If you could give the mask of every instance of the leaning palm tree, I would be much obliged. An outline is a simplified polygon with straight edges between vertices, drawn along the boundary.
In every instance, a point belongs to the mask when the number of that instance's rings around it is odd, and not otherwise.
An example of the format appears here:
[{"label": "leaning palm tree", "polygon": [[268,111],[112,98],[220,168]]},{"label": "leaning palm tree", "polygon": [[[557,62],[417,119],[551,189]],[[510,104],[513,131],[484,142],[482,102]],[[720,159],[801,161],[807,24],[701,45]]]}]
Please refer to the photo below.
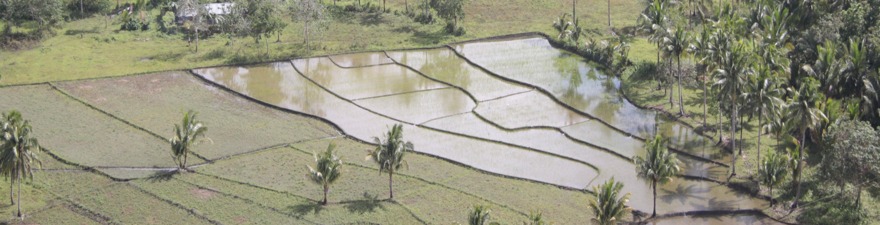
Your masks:
[{"label": "leaning palm tree", "polygon": [[616,181],[612,178],[601,185],[593,187],[593,190],[596,195],[596,199],[590,202],[589,206],[595,216],[596,217],[591,220],[594,225],[613,225],[618,224],[630,209],[626,204],[629,198],[629,193],[621,196],[620,192],[624,185],[621,183]]},{"label": "leaning palm tree", "polygon": [[685,112],[683,106],[682,79],[683,74],[681,70],[681,57],[687,53],[686,48],[688,48],[689,37],[687,31],[681,27],[679,27],[674,30],[668,30],[666,36],[662,38],[663,47],[663,51],[667,56],[667,57],[671,56],[675,58],[677,65],[677,72],[679,95],[679,101],[680,115],[684,116]]},{"label": "leaning palm tree", "polygon": [[797,129],[800,138],[799,143],[797,163],[794,178],[796,189],[796,196],[792,207],[796,208],[798,204],[801,193],[801,174],[803,170],[804,158],[804,148],[806,144],[806,133],[808,129],[814,129],[820,126],[826,117],[821,110],[816,107],[815,103],[817,98],[815,94],[818,91],[814,88],[819,85],[813,79],[807,78],[806,82],[802,82],[800,89],[795,94],[794,101],[789,104],[786,109],[786,123]]},{"label": "leaning palm tree", "polygon": [[774,203],[773,196],[773,187],[778,185],[783,182],[787,174],[787,164],[789,160],[785,157],[773,152],[769,152],[767,156],[760,164],[758,169],[759,175],[759,181],[764,185],[769,186],[769,195],[771,199],[770,204],[772,208]]},{"label": "leaning palm tree", "polygon": [[367,157],[367,160],[371,160],[379,164],[379,173],[387,172],[389,179],[389,195],[392,200],[393,198],[393,174],[403,167],[409,165],[403,159],[407,152],[415,150],[412,142],[403,142],[403,134],[402,125],[396,124],[391,127],[393,128],[385,135],[385,141],[383,141],[377,137],[374,137],[374,142],[378,144],[374,150],[370,151]]},{"label": "leaning palm tree", "polygon": [[307,166],[309,170],[307,177],[313,182],[323,187],[323,199],[321,203],[323,205],[327,205],[327,197],[331,185],[340,177],[341,173],[340,169],[342,162],[340,158],[332,153],[335,148],[335,144],[331,143],[328,146],[326,151],[320,154],[316,153],[313,154],[316,163],[315,167]]},{"label": "leaning palm tree", "polygon": [[21,188],[22,178],[33,179],[33,166],[41,167],[41,162],[36,154],[41,149],[36,138],[31,136],[32,129],[27,120],[22,120],[20,114],[16,111],[12,111],[2,116],[6,119],[10,119],[15,122],[9,124],[5,123],[1,139],[3,143],[0,147],[0,173],[10,178],[12,182],[18,182],[18,217],[22,217],[21,210]]},{"label": "leaning palm tree", "polygon": [[680,171],[679,162],[674,154],[669,152],[666,146],[664,138],[659,134],[647,142],[645,147],[647,152],[646,157],[636,156],[634,157],[634,161],[637,167],[638,178],[646,179],[650,183],[653,190],[653,202],[654,208],[652,213],[652,217],[656,217],[656,191],[658,183],[664,184],[672,180],[672,177],[676,176]]},{"label": "leaning palm tree", "polygon": [[169,140],[171,144],[172,151],[172,155],[180,170],[185,170],[187,162],[188,156],[191,152],[191,148],[200,142],[202,137],[203,139],[208,128],[202,124],[202,122],[196,120],[196,113],[191,110],[184,114],[184,117],[181,124],[175,124],[174,129],[175,136]]}]

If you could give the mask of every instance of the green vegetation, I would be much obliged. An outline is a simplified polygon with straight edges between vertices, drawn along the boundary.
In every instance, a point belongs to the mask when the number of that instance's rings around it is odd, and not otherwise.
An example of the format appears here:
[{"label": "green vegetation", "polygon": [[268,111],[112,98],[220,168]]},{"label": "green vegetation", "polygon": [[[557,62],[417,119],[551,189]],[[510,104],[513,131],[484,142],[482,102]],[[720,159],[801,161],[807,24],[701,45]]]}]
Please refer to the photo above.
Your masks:
[{"label": "green vegetation", "polygon": [[180,170],[186,170],[188,157],[191,153],[192,146],[201,142],[205,138],[205,132],[207,131],[207,127],[203,125],[201,121],[196,120],[196,112],[190,110],[185,113],[183,118],[181,124],[175,124],[174,129],[174,136],[169,141],[171,145],[172,155]]},{"label": "green vegetation", "polygon": [[658,183],[660,184],[664,184],[672,180],[672,178],[678,175],[680,171],[679,162],[675,154],[669,152],[668,148],[666,146],[664,138],[658,134],[652,139],[648,140],[645,146],[647,153],[645,157],[635,156],[634,160],[639,178],[649,181],[653,190],[654,202],[652,217],[656,217],[656,192]]},{"label": "green vegetation", "polygon": [[39,169],[41,162],[37,155],[41,150],[36,138],[32,136],[32,129],[28,120],[24,120],[20,112],[14,110],[7,113],[2,113],[2,133],[0,133],[0,141],[2,141],[2,145],[0,145],[0,174],[10,179],[10,204],[14,204],[12,190],[12,184],[18,181],[18,195],[17,216],[22,218],[21,207],[21,189],[22,179],[33,179],[33,173],[35,165]]},{"label": "green vegetation", "polygon": [[340,168],[343,164],[340,158],[332,153],[335,147],[335,146],[332,142],[327,148],[325,152],[319,154],[314,152],[313,155],[316,163],[315,167],[308,166],[309,171],[307,176],[312,182],[321,186],[323,191],[323,199],[321,202],[322,206],[327,204],[327,195],[330,190],[330,186],[340,177],[342,173]]},{"label": "green vegetation", "polygon": [[620,196],[623,187],[622,183],[616,181],[612,178],[603,184],[593,187],[593,191],[597,196],[595,200],[590,202],[589,206],[595,217],[592,221],[594,224],[601,225],[612,225],[617,224],[621,221],[624,221],[624,217],[629,210],[631,210],[626,204],[629,199],[629,193]]},{"label": "green vegetation", "polygon": [[395,172],[399,170],[404,166],[408,166],[407,162],[403,159],[407,152],[411,152],[415,150],[412,143],[403,141],[403,130],[402,125],[396,124],[386,133],[384,141],[375,136],[374,139],[375,143],[378,143],[377,147],[373,150],[369,152],[368,159],[376,162],[379,166],[379,173],[387,172],[389,177],[389,198],[393,200],[393,176]]},{"label": "green vegetation", "polygon": [[759,178],[760,183],[768,187],[769,189],[769,194],[771,198],[770,202],[771,206],[774,204],[773,196],[773,187],[778,185],[782,183],[785,179],[788,173],[787,168],[787,164],[789,160],[786,156],[782,156],[778,154],[770,152],[767,156],[760,164],[758,170]]}]

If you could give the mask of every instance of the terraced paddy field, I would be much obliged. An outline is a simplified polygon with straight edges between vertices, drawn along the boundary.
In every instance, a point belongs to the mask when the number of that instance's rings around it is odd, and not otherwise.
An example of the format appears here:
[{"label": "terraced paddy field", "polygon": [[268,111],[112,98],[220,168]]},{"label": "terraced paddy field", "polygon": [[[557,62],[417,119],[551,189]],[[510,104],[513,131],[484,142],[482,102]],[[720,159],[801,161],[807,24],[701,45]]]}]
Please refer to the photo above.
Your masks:
[{"label": "terraced paddy field", "polygon": [[[43,169],[36,172],[34,181],[23,190],[28,223],[121,224],[442,224],[463,223],[472,205],[490,206],[493,220],[508,224],[522,223],[530,212],[541,211],[547,220],[560,224],[586,224],[592,217],[589,212],[590,188],[611,178],[625,183],[624,192],[632,193],[629,204],[639,213],[651,212],[653,201],[648,183],[638,179],[631,157],[644,154],[643,139],[659,131],[668,137],[683,164],[684,174],[657,189],[657,217],[648,221],[653,224],[777,224],[763,213],[768,203],[766,198],[720,182],[727,174],[726,155],[687,127],[631,105],[617,90],[620,82],[595,70],[583,59],[551,47],[543,38],[527,37],[495,41],[475,42],[433,49],[336,55],[245,66],[206,68],[187,71],[0,88],[0,107],[19,109],[31,120],[46,150]],[[395,199],[388,199],[387,175],[379,174],[375,163],[364,160],[367,150],[374,148],[373,137],[381,137],[391,125],[404,124],[404,139],[415,143],[416,154],[407,155],[408,166],[394,178]],[[180,116],[187,110],[195,110],[209,128],[207,135],[212,141],[196,146],[190,172],[174,172],[167,140]],[[307,165],[315,163],[312,153],[323,150],[332,142],[344,162],[342,178],[331,189],[328,206],[320,206],[321,189],[306,179]],[[0,214],[14,224],[13,209],[0,200]]]}]

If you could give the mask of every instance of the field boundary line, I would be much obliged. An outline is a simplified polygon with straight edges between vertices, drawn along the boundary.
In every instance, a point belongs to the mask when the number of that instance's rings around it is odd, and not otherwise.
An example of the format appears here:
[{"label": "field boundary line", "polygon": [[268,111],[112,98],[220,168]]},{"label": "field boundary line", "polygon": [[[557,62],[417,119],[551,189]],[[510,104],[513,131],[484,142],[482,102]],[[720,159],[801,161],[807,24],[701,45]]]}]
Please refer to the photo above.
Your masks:
[{"label": "field boundary line", "polygon": [[[513,208],[504,204],[498,203],[478,195],[471,193],[466,192],[462,190],[456,189],[443,184],[432,181],[427,180],[427,179],[407,174],[396,173],[394,174],[423,182],[427,184],[436,186],[450,190],[488,202],[502,207],[518,213],[524,216],[528,216],[528,214]],[[351,166],[367,170],[377,170],[377,168],[373,168],[357,164],[349,163],[343,163]],[[303,154],[310,154],[303,150],[296,147],[290,147]]]},{"label": "field boundary line", "polygon": [[439,88],[432,88],[419,90],[409,91],[397,93],[381,95],[367,97],[350,99],[352,100],[350,101],[358,101],[374,99],[380,98],[397,96],[402,95],[412,94],[424,92],[437,91],[441,90],[454,89],[454,87],[441,87]]},{"label": "field boundary line", "polygon": [[480,141],[490,142],[496,144],[498,144],[510,147],[519,148],[526,151],[530,151],[571,161],[590,167],[598,172],[599,168],[591,164],[565,156],[532,148],[498,141],[474,136],[461,134],[424,126],[421,126],[417,124],[408,122],[374,111],[343,97],[336,93],[321,85],[307,76],[300,72],[298,68],[294,65],[294,69],[304,78],[328,93],[340,99],[361,109],[381,117],[403,124],[452,135],[464,138],[468,138]]},{"label": "field boundary line", "polygon": [[[234,199],[238,199],[245,202],[274,212],[282,215],[298,219],[314,224],[319,224],[319,223],[300,217],[295,216],[282,211],[279,209],[265,205],[251,199],[242,197],[237,195],[224,192],[217,189],[193,183],[179,178],[180,177],[176,177],[172,179],[174,179],[185,184],[196,187],[201,189],[208,190],[219,193],[226,196],[234,198]],[[303,200],[309,201],[307,198]]]},{"label": "field boundary line", "polygon": [[240,156],[249,155],[271,150],[285,147],[290,146],[296,144],[315,141],[335,139],[345,137],[340,135],[336,135],[338,136],[333,136],[317,138],[306,139],[292,142],[281,143],[262,147],[244,152],[234,154],[221,157],[215,159],[211,162],[206,162],[190,166],[194,168],[204,166],[219,161],[230,160]]},{"label": "field boundary line", "polygon": [[124,184],[133,188],[157,200],[159,200],[171,205],[174,207],[187,211],[191,215],[196,216],[196,217],[204,220],[212,224],[219,225],[223,224],[206,216],[200,213],[194,209],[186,207],[179,203],[173,201],[169,199],[163,198],[154,193],[148,191],[135,184],[129,182],[125,182]]},{"label": "field boundary line", "polygon": [[[156,138],[161,140],[165,143],[170,143],[170,141],[159,135],[145,128],[139,126],[101,109],[87,102],[72,95],[58,87],[51,82],[47,83],[55,90],[59,93],[96,111],[100,113],[110,117],[116,120],[148,134]],[[192,151],[188,152],[204,161],[211,161],[211,160]]]},{"label": "field boundary line", "polygon": [[[600,122],[606,126],[621,133],[632,137],[645,143],[646,139],[638,135],[633,134],[616,127],[605,121],[582,111],[576,109],[569,105],[562,102],[548,91],[540,87],[524,82],[499,75],[472,61],[450,45],[446,45],[446,47],[452,50],[458,57],[463,59],[469,64],[474,66],[494,77],[510,82],[529,87],[538,91],[551,99],[558,104],[576,113]],[[698,156],[692,154],[673,147],[667,147],[671,150],[682,155],[686,155],[701,161],[712,163],[725,167],[729,167],[728,165],[714,160]]]},{"label": "field boundary line", "polygon": [[[384,63],[366,65],[354,66],[343,66],[341,65],[332,58],[334,56],[345,55],[347,54],[339,54],[335,55],[331,55],[325,56],[327,58],[335,65],[340,68],[347,69],[367,68],[372,67],[390,65],[394,65],[395,63],[394,62]],[[378,51],[377,54],[380,52],[384,52],[382,51]],[[355,54],[360,54],[358,53],[352,53]]]}]

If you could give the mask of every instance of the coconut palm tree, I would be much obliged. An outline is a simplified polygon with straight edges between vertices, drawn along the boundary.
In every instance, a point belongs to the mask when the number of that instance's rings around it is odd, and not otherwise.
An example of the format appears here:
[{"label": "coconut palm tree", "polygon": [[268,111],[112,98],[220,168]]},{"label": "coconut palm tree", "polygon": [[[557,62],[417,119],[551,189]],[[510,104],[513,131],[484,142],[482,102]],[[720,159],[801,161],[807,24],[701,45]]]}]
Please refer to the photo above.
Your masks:
[{"label": "coconut palm tree", "polygon": [[707,84],[710,79],[706,73],[706,71],[712,71],[715,65],[711,57],[713,52],[710,44],[712,35],[713,33],[709,26],[703,25],[700,33],[694,37],[688,47],[688,52],[694,56],[696,62],[703,65],[703,69],[698,72],[698,79],[702,87],[703,97],[703,127],[707,126],[707,116],[708,118],[707,101],[708,95]]},{"label": "coconut palm tree", "polygon": [[[2,114],[2,127],[0,127],[3,137],[10,137],[15,130],[23,121],[21,114],[17,111],[14,110],[10,112]],[[15,205],[14,196],[14,182],[15,180],[10,177],[10,205]],[[0,162],[0,168],[8,164],[3,164],[3,162]],[[14,159],[13,157],[8,159]],[[7,176],[9,174],[3,174]],[[11,163],[7,165],[12,165]]]},{"label": "coconut palm tree", "polygon": [[596,199],[590,202],[589,206],[595,216],[591,221],[597,225],[613,225],[618,223],[630,209],[626,204],[629,199],[629,193],[621,196],[620,192],[624,186],[621,182],[616,182],[613,178],[601,185],[595,186],[594,185],[593,190],[596,195]]},{"label": "coconut palm tree", "polygon": [[777,154],[778,153],[769,152],[767,156],[759,165],[758,172],[759,178],[761,183],[769,188],[769,195],[771,199],[770,204],[772,208],[774,203],[773,196],[773,187],[778,185],[782,183],[788,173],[787,170],[787,165],[788,159],[784,156]]},{"label": "coconut palm tree", "polygon": [[3,123],[2,144],[0,147],[0,173],[10,178],[12,182],[18,182],[18,209],[17,213],[18,217],[22,217],[21,210],[21,188],[22,178],[33,179],[33,166],[41,167],[41,162],[36,154],[41,148],[38,143],[37,139],[31,136],[32,129],[28,121],[21,119],[20,113],[14,110],[6,114],[5,112],[2,117],[7,120]]},{"label": "coconut palm tree", "polygon": [[468,224],[471,225],[487,225],[490,218],[490,211],[489,207],[484,206],[480,205],[475,205],[473,210],[469,213],[468,220]]},{"label": "coconut palm tree", "polygon": [[196,120],[197,113],[191,110],[184,114],[181,124],[175,124],[174,129],[174,136],[169,140],[171,144],[172,155],[180,170],[185,170],[186,168],[188,156],[191,152],[191,148],[202,141],[202,138],[205,138],[205,132],[207,131],[207,127],[203,125],[200,121]]},{"label": "coconut palm tree", "polygon": [[671,56],[675,58],[677,65],[677,76],[678,80],[680,115],[684,116],[685,112],[683,108],[683,99],[682,86],[681,82],[683,74],[681,70],[681,63],[680,63],[682,55],[687,54],[688,43],[690,38],[686,30],[681,27],[679,27],[674,30],[667,30],[667,35],[663,39],[663,51],[667,56],[667,57]]},{"label": "coconut palm tree", "polygon": [[341,168],[342,163],[341,159],[332,152],[335,148],[335,143],[330,143],[325,152],[319,154],[315,152],[313,155],[316,163],[315,167],[307,166],[309,170],[307,177],[314,183],[322,186],[323,194],[323,199],[321,203],[323,205],[327,205],[327,196],[331,186],[341,175],[340,166]]},{"label": "coconut palm tree", "polygon": [[657,63],[658,65],[660,62],[660,58],[662,39],[665,35],[667,23],[668,23],[667,8],[664,0],[653,0],[646,8],[639,18],[639,23],[640,29],[650,34],[649,39],[656,44],[658,48]]},{"label": "coconut palm tree", "polygon": [[404,166],[408,166],[407,162],[403,159],[407,152],[415,151],[412,142],[403,142],[403,134],[402,125],[396,124],[391,127],[393,128],[385,135],[385,141],[383,141],[377,137],[374,137],[374,142],[378,144],[374,150],[370,151],[367,157],[367,160],[371,160],[379,164],[379,173],[387,172],[389,179],[389,198],[393,199],[393,174]]},{"label": "coconut palm tree", "polygon": [[666,146],[664,138],[659,134],[647,142],[645,147],[648,154],[644,158],[640,156],[635,156],[634,161],[637,167],[638,178],[645,179],[650,183],[653,190],[654,206],[652,217],[656,216],[656,194],[657,184],[664,184],[672,180],[672,178],[680,172],[679,162],[674,154],[669,152]]},{"label": "coconut palm tree", "polygon": [[759,127],[757,141],[758,152],[757,161],[761,163],[761,139],[766,125],[764,119],[766,117],[776,117],[784,102],[778,97],[782,95],[782,89],[776,85],[776,71],[774,71],[766,64],[756,65],[756,76],[752,76],[748,83],[748,90],[750,91],[743,94],[743,98],[749,107],[746,109],[749,113],[758,117]]},{"label": "coconut palm tree", "polygon": [[740,108],[739,101],[743,91],[743,87],[747,76],[754,71],[749,67],[752,65],[743,44],[740,43],[735,45],[721,55],[719,67],[714,74],[717,78],[714,86],[719,90],[719,100],[723,101],[727,101],[730,106],[728,110],[732,112],[730,115],[730,120],[731,150],[734,154],[730,177],[734,177],[736,173],[736,140],[735,136],[737,128]]},{"label": "coconut palm tree", "polygon": [[821,110],[816,107],[816,86],[818,85],[815,80],[807,77],[806,82],[802,82],[801,86],[792,101],[786,108],[786,123],[797,129],[800,138],[799,143],[797,163],[794,176],[794,180],[796,187],[796,196],[792,207],[796,209],[801,193],[801,174],[803,170],[804,158],[804,148],[806,144],[806,134],[808,129],[813,129],[819,127],[826,117]]},{"label": "coconut palm tree", "polygon": [[839,83],[842,88],[849,89],[855,92],[848,95],[858,99],[861,107],[861,117],[866,118],[873,117],[874,111],[878,106],[878,92],[876,88],[880,83],[877,76],[872,76],[868,64],[868,50],[864,40],[850,40],[846,49],[846,53],[842,71],[844,75]]}]

